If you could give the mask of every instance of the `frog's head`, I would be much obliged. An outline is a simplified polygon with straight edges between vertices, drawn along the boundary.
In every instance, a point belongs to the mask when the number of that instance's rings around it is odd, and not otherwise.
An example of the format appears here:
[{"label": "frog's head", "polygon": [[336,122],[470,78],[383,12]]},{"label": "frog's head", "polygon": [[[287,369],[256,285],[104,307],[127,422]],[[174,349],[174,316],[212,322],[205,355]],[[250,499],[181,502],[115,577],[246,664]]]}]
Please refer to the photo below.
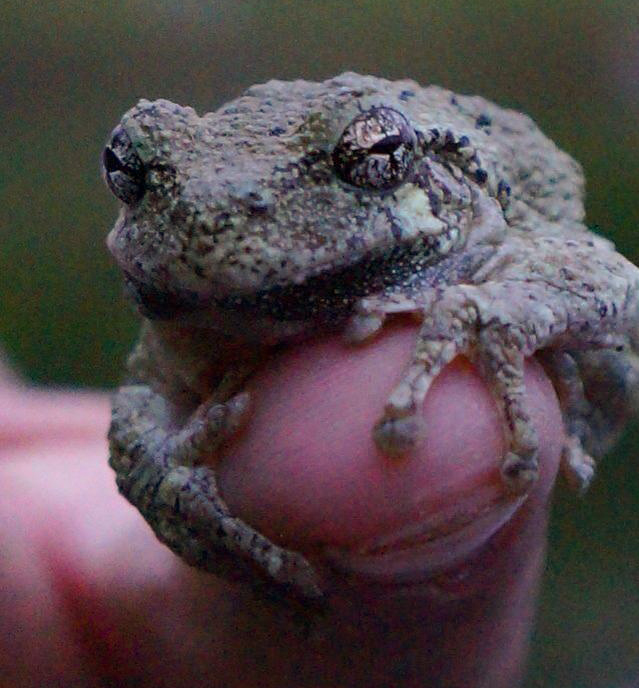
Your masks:
[{"label": "frog's head", "polygon": [[103,153],[103,171],[108,186],[123,204],[120,216],[107,242],[144,312],[150,317],[173,318],[190,311],[228,311],[251,308],[276,320],[303,321],[350,304],[359,296],[378,290],[410,269],[410,262],[434,262],[465,244],[471,231],[487,174],[476,165],[468,139],[433,125],[445,115],[441,103],[451,95],[440,89],[421,89],[411,81],[395,82],[349,74],[322,83],[274,81],[251,89],[216,112],[199,117],[193,109],[162,100],[141,102],[122,117]]}]

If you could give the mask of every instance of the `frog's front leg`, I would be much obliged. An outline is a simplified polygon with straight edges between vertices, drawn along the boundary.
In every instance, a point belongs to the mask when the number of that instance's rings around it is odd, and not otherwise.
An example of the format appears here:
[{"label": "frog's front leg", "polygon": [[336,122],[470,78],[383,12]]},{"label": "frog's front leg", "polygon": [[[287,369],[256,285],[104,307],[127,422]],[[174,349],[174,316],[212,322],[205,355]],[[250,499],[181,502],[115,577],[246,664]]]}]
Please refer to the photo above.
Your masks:
[{"label": "frog's front leg", "polygon": [[[444,366],[459,354],[464,354],[476,363],[502,409],[509,446],[501,467],[504,482],[514,492],[526,492],[538,477],[538,439],[525,403],[524,360],[540,348],[572,346],[584,340],[583,329],[586,323],[589,348],[609,347],[617,344],[624,338],[613,334],[615,328],[599,314],[597,306],[582,295],[564,292],[548,283],[509,280],[502,282],[489,282],[478,285],[455,285],[440,291],[425,309],[413,357],[400,381],[390,395],[382,417],[375,426],[374,437],[381,449],[390,455],[404,453],[418,440],[421,421],[420,409],[431,383]],[[576,470],[585,468],[586,460],[574,446],[573,459],[577,460]]]},{"label": "frog's front leg", "polygon": [[116,472],[119,490],[142,514],[151,526],[159,539],[190,564],[233,579],[247,578],[253,582],[256,569],[266,577],[306,598],[318,598],[322,593],[316,571],[302,555],[277,546],[242,520],[232,515],[219,492],[214,470],[203,463],[242,422],[247,412],[248,394],[243,392],[231,397],[228,401],[203,403],[181,427],[176,427],[169,403],[146,384],[124,386],[116,393],[109,436],[111,456],[110,463]]}]

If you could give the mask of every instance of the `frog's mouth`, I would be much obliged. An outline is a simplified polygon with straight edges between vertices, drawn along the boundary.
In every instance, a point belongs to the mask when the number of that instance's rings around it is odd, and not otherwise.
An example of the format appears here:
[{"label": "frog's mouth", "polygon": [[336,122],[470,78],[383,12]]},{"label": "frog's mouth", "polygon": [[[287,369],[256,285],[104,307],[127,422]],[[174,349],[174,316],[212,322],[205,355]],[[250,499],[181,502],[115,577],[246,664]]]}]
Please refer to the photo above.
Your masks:
[{"label": "frog's mouth", "polygon": [[[258,316],[267,316],[277,321],[301,322],[311,320],[333,322],[349,315],[358,299],[402,285],[403,290],[410,291],[412,281],[416,289],[423,290],[450,276],[453,271],[456,279],[461,279],[472,266],[466,266],[455,255],[454,249],[462,233],[455,227],[451,227],[447,232],[435,237],[425,236],[422,241],[404,245],[399,244],[389,252],[368,254],[353,264],[314,275],[301,284],[276,285],[249,295],[241,294],[221,298],[216,302],[220,310],[251,312]],[[481,259],[478,253],[474,263]]]},{"label": "frog's mouth", "polygon": [[388,261],[387,257],[368,256],[356,263],[336,270],[330,270],[310,277],[303,284],[275,285],[251,294],[238,294],[219,299],[217,303],[221,310],[250,312],[260,316],[267,316],[278,321],[332,320],[337,316],[349,313],[357,299],[368,294],[381,290],[388,279],[384,266]]},{"label": "frog's mouth", "polygon": [[[438,242],[428,238],[416,245],[397,246],[392,252],[380,254],[371,253],[352,265],[314,275],[301,284],[274,285],[251,293],[242,292],[219,295],[213,287],[205,292],[181,288],[167,287],[168,280],[158,278],[159,287],[149,280],[135,276],[131,270],[123,270],[126,290],[143,316],[153,320],[186,319],[195,315],[200,325],[214,325],[223,327],[223,320],[242,318],[246,327],[246,315],[263,322],[298,324],[313,322],[339,323],[350,314],[358,299],[401,284],[407,289],[412,278],[418,280],[420,290],[432,286],[454,269],[456,278],[463,276],[464,266],[448,252],[442,252]],[[453,227],[449,232],[448,242],[459,233]]]},{"label": "frog's mouth", "polygon": [[125,291],[137,306],[139,311],[144,317],[154,320],[166,320],[189,314],[201,309],[205,304],[201,295],[189,290],[182,290],[169,292],[164,289],[160,290],[147,283],[137,280],[129,273],[124,271],[124,283]]}]

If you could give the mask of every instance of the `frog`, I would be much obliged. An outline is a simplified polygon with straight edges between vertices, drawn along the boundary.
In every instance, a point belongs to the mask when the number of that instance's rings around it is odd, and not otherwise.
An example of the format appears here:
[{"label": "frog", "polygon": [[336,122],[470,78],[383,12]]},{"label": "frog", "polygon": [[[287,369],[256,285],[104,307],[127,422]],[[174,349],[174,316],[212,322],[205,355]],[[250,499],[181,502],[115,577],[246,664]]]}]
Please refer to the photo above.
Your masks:
[{"label": "frog", "polygon": [[428,432],[419,412],[433,380],[457,356],[466,356],[479,371],[500,409],[507,449],[499,468],[505,496],[527,497],[539,475],[538,438],[526,405],[523,361],[535,354],[554,383],[566,430],[560,465],[569,483],[581,492],[589,486],[597,461],[616,440],[627,418],[636,411],[639,367],[636,362],[639,270],[585,223],[583,173],[578,163],[554,144],[528,116],[474,96],[456,94],[441,87],[348,72],[321,82],[272,80],[255,86],[208,115],[166,100],[140,100],[116,125],[102,153],[103,178],[120,203],[120,213],[106,241],[142,321],[139,340],[128,360],[128,378],[115,394],[109,433],[110,459],[120,493],[139,510],[159,539],[191,566],[311,601],[327,596],[325,576],[302,553],[271,540],[229,509],[216,481],[215,459],[251,421],[247,380],[274,350],[336,332],[352,345],[371,346],[387,322],[409,315],[417,322],[414,349],[371,430],[381,461],[400,461],[418,447]]}]

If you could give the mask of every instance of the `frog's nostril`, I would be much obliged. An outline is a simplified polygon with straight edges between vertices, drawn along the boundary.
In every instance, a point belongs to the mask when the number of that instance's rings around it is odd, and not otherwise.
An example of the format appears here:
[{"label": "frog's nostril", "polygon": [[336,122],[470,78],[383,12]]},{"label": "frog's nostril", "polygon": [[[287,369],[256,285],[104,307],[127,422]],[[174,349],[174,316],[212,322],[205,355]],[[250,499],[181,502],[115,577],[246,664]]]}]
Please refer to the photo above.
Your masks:
[{"label": "frog's nostril", "polygon": [[250,214],[255,215],[266,215],[272,213],[272,204],[269,200],[258,194],[255,194],[245,202]]},{"label": "frog's nostril", "polygon": [[267,189],[262,188],[259,184],[252,182],[246,182],[233,189],[230,195],[235,201],[240,203],[246,210],[249,215],[266,215],[272,212],[274,205],[274,201],[272,196]]}]

